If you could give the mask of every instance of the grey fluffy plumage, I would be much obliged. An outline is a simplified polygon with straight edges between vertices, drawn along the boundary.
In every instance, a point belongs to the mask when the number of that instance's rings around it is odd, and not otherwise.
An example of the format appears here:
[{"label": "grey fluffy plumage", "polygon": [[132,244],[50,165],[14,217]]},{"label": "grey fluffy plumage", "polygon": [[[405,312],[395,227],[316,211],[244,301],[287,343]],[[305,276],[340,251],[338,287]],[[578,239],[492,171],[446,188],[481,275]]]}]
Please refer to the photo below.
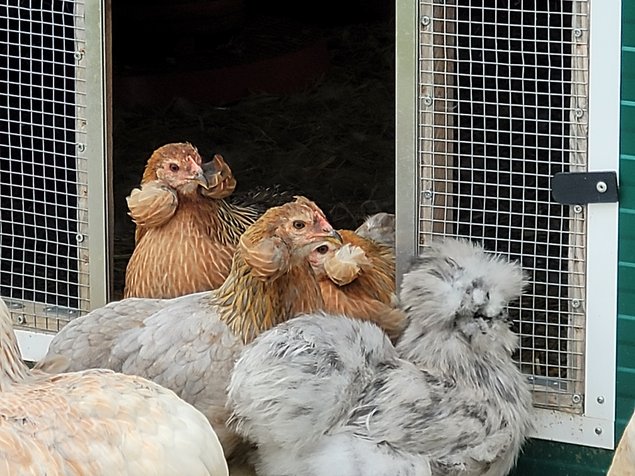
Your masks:
[{"label": "grey fluffy plumage", "polygon": [[233,364],[240,354],[243,344],[265,329],[301,313],[321,309],[323,302],[309,260],[309,254],[332,240],[340,244],[340,239],[316,204],[303,197],[297,197],[294,202],[271,208],[246,230],[235,253],[231,272],[220,288],[170,299],[127,298],[110,304],[71,321],[53,339],[46,355],[37,365],[38,369],[48,372],[66,372],[92,368],[108,368],[122,373],[141,376],[170,389],[205,415],[212,425],[222,445],[226,456],[230,456],[239,442],[238,436],[227,428],[226,390]]},{"label": "grey fluffy plumage", "polygon": [[403,279],[400,301],[410,323],[395,348],[375,325],[320,313],[299,317],[266,332],[246,348],[235,367],[229,389],[229,403],[233,411],[230,424],[259,447],[257,469],[262,475],[421,476],[429,475],[502,476],[512,468],[530,426],[531,395],[526,381],[510,357],[517,344],[517,336],[510,330],[506,306],[521,294],[523,275],[518,265],[495,256],[468,242],[449,239],[426,248]]},{"label": "grey fluffy plumage", "polygon": [[372,240],[378,243],[389,246],[394,249],[395,247],[395,215],[390,213],[381,212],[367,217],[363,223],[354,231],[361,236]]}]

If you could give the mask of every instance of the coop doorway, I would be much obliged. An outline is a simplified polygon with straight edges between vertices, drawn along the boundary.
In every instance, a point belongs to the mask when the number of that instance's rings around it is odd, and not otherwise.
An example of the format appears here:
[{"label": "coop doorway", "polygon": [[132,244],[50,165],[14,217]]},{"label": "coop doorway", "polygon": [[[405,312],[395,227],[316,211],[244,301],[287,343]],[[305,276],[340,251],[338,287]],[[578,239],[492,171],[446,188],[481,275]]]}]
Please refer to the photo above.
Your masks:
[{"label": "coop doorway", "polygon": [[[398,249],[402,270],[409,255],[439,236],[466,237],[483,243],[488,250],[504,253],[521,262],[528,275],[528,286],[522,299],[512,310],[520,337],[520,350],[515,357],[532,386],[538,423],[536,437],[609,448],[613,446],[617,247],[617,206],[615,174],[619,158],[619,33],[605,31],[614,15],[619,18],[619,1],[598,8],[598,2],[573,0],[518,2],[434,1],[398,2],[397,41],[397,190]],[[607,171],[612,178],[613,203],[593,203],[593,198],[564,203],[556,199],[554,176],[583,177],[590,171]],[[593,182],[592,196],[604,184]]]}]

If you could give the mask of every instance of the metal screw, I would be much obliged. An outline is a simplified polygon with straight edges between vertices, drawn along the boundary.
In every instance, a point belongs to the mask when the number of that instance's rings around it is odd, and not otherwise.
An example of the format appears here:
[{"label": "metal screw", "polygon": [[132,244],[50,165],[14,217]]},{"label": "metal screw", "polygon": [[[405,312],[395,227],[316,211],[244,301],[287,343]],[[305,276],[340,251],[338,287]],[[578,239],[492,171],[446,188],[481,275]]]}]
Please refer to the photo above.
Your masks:
[{"label": "metal screw", "polygon": [[581,304],[579,299],[573,299],[571,302],[571,306],[574,308],[579,308]]},{"label": "metal screw", "polygon": [[581,118],[584,116],[584,110],[580,108],[576,108],[575,110],[575,114],[576,118],[580,119]]},{"label": "metal screw", "polygon": [[602,396],[598,396],[597,399],[596,399],[599,404],[603,404],[605,402],[605,398]]},{"label": "metal screw", "polygon": [[423,102],[425,106],[429,106],[432,105],[432,98],[429,96],[424,96],[423,98]]},{"label": "metal screw", "polygon": [[607,187],[608,188],[606,183],[602,181],[598,181],[596,185],[596,190],[600,193],[604,193],[607,191]]},{"label": "metal screw", "polygon": [[576,214],[582,213],[583,209],[584,208],[580,205],[575,205],[573,208],[574,213],[578,213]]},{"label": "metal screw", "polygon": [[18,315],[17,317],[16,315],[16,320],[17,324],[22,325],[26,324],[26,319],[24,315]]},{"label": "metal screw", "polygon": [[582,400],[582,397],[578,394],[573,394],[571,398],[572,398],[572,402],[575,404],[579,404]]},{"label": "metal screw", "polygon": [[595,430],[594,430],[597,435],[601,435],[603,431],[601,427],[596,427]]},{"label": "metal screw", "polygon": [[74,54],[74,58],[79,61],[80,60],[82,59],[84,54],[83,51],[75,51]]},{"label": "metal screw", "polygon": [[431,199],[433,194],[432,195],[432,191],[428,190],[425,190],[423,193],[423,197],[426,199]]},{"label": "metal screw", "polygon": [[579,28],[575,28],[573,31],[573,33],[576,38],[580,38],[582,35],[583,34],[581,29]]},{"label": "metal screw", "polygon": [[80,152],[84,152],[86,148],[85,144],[81,143],[78,143],[77,146],[78,151]]},{"label": "metal screw", "polygon": [[81,243],[83,242],[85,238],[83,234],[76,234],[76,236],[75,238],[77,243]]},{"label": "metal screw", "polygon": [[425,16],[422,16],[420,21],[423,26],[427,26],[430,24],[431,20],[429,16],[423,15]]}]

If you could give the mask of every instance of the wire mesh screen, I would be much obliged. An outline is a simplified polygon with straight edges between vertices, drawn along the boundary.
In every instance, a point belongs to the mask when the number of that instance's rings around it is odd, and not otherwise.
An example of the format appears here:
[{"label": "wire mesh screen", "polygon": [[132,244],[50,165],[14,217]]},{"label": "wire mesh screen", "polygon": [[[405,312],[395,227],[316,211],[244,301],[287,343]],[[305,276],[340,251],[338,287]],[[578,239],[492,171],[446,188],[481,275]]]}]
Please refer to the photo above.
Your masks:
[{"label": "wire mesh screen", "polygon": [[523,299],[511,309],[522,341],[516,359],[533,385],[535,406],[582,413],[584,372],[585,208],[559,205],[551,200],[550,179],[557,172],[586,170],[588,55],[588,1],[565,0],[447,1],[420,1],[419,60],[419,133],[418,149],[420,177],[419,204],[419,247],[436,235],[468,237],[483,243],[487,249],[508,254],[521,262],[530,280]]},{"label": "wire mesh screen", "polygon": [[0,269],[0,293],[6,300],[19,326],[56,331],[67,321],[88,308],[88,278],[85,264],[87,253],[84,239],[87,230],[86,215],[86,164],[78,143],[82,136],[84,93],[83,68],[81,64],[84,37],[82,4],[76,1],[52,0],[9,0],[0,7],[0,20],[2,40],[0,48],[0,93],[1,97],[0,118],[3,139],[0,148],[0,228],[1,246]]}]

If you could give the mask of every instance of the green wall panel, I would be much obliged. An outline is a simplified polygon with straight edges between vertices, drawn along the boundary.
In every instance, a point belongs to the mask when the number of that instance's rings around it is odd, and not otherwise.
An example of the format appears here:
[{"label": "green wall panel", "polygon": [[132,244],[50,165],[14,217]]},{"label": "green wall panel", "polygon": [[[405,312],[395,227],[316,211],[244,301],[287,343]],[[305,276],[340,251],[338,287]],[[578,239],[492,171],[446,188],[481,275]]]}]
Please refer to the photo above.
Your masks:
[{"label": "green wall panel", "polygon": [[[635,156],[635,102],[623,100],[621,110],[621,154]],[[624,87],[622,90],[622,94],[624,94]],[[632,96],[635,92],[631,92]]]},{"label": "green wall panel", "polygon": [[[618,314],[621,316],[631,316],[635,315],[635,310],[632,306],[632,303],[635,299],[635,269],[630,262],[621,261],[618,270]],[[618,341],[621,339],[627,339],[628,335],[623,337],[618,334]],[[628,322],[623,324],[628,327]],[[622,320],[618,318],[618,324]]]},{"label": "green wall panel", "polygon": [[621,116],[620,203],[619,230],[618,309],[617,340],[616,409],[616,436],[619,438],[635,407],[635,0],[622,0],[622,33]]},{"label": "green wall panel", "polygon": [[510,474],[514,476],[592,476],[605,475],[612,458],[612,451],[588,448],[572,445],[536,440],[532,440],[525,447],[522,455],[514,471]]},{"label": "green wall panel", "polygon": [[[622,66],[622,74],[621,78],[622,86],[622,101],[635,101],[635,47],[624,47],[622,51],[622,56],[621,60]],[[633,28],[634,32],[635,28]]]},{"label": "green wall panel", "polygon": [[635,46],[635,1],[631,0],[622,0],[622,42],[623,46]]},{"label": "green wall panel", "polygon": [[[628,156],[623,153],[620,160],[620,209],[621,211],[620,222],[626,226],[620,226],[620,234],[627,236],[635,236],[635,231],[632,226],[635,224],[635,185],[633,181],[635,178],[635,155]],[[622,131],[622,148],[624,148],[624,134],[626,130],[623,126]],[[623,121],[635,118],[635,114],[627,118],[621,116]],[[635,112],[635,108],[629,108],[629,112]]]},{"label": "green wall panel", "polygon": [[635,361],[635,317],[630,315],[620,314],[618,321],[618,345],[624,350],[620,354],[618,362],[619,365],[628,366],[632,368]]}]

